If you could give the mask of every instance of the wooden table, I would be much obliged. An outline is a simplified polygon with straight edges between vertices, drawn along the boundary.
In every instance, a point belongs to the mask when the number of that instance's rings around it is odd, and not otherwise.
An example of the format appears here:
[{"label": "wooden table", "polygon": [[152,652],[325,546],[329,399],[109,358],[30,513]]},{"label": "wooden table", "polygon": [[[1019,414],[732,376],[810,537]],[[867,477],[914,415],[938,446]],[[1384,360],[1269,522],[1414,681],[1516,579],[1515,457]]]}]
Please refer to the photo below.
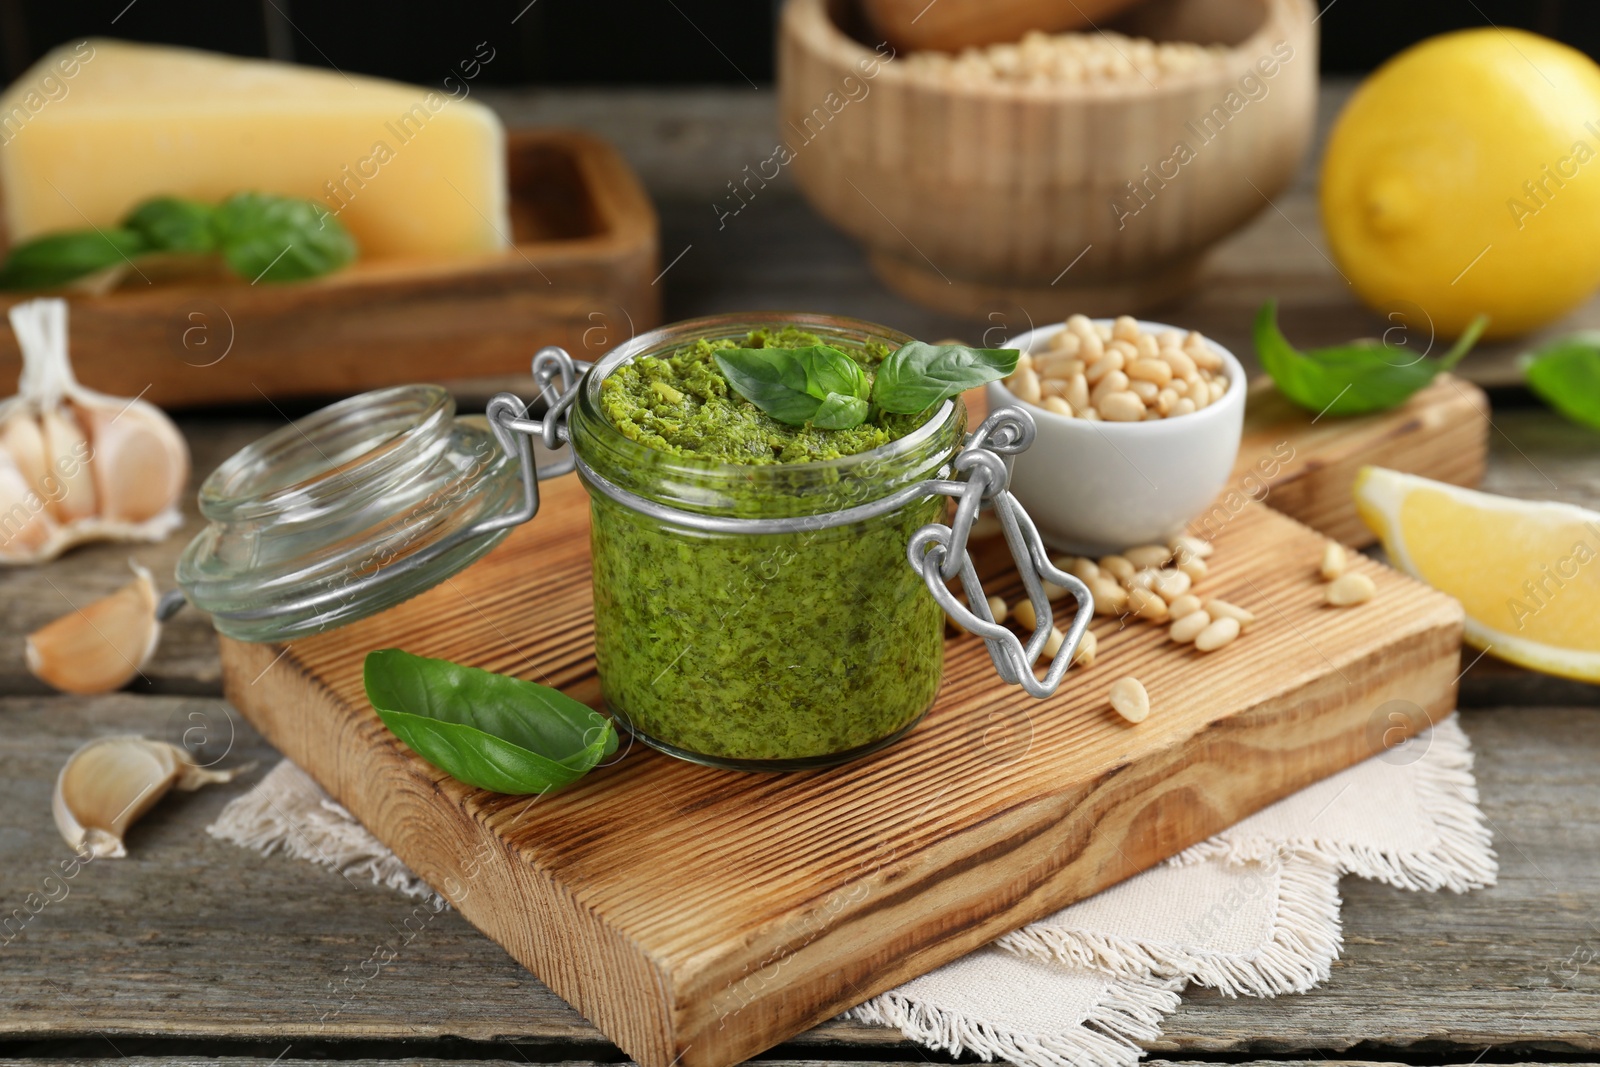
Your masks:
[{"label": "wooden table", "polygon": [[[453,913],[432,914],[393,894],[297,861],[247,852],[205,836],[205,825],[277,758],[221,700],[214,637],[197,612],[178,616],[143,679],[126,693],[86,699],[50,695],[22,667],[21,634],[123,582],[129,555],[169,577],[178,552],[199,525],[192,515],[184,531],[160,546],[86,548],[45,568],[0,573],[0,725],[0,919],[23,904],[67,853],[51,822],[48,798],[56,771],[82,738],[114,728],[172,740],[202,728],[218,753],[261,764],[237,783],[166,801],[130,834],[131,858],[91,863],[0,951],[0,1061],[34,1065],[87,1059],[289,1065],[327,1057],[367,1061],[607,1062],[622,1054],[504,953]],[[1346,951],[1325,986],[1305,996],[1232,1000],[1193,988],[1151,1049],[1152,1061],[1484,1063],[1551,1060],[1600,1063],[1600,689],[1537,676],[1467,655],[1461,684],[1464,723],[1477,748],[1479,785],[1502,862],[1499,886],[1462,897],[1409,893],[1353,879],[1343,884]],[[1026,327],[1003,314],[989,324],[950,321],[896,299],[873,280],[855,247],[819,222],[781,178],[719,232],[712,205],[743,166],[770,155],[772,94],[755,91],[524,94],[495,98],[510,122],[585,125],[617,141],[644,177],[661,206],[666,317],[757,307],[817,308],[856,314],[929,337]],[[1309,344],[1378,332],[1382,325],[1359,307],[1321,253],[1311,172],[1213,257],[1206,287],[1164,315],[1199,327],[1243,353],[1250,314],[1266,294],[1279,295],[1290,335]],[[1600,506],[1600,437],[1560,421],[1515,390],[1497,389],[1488,490]],[[834,1021],[771,1052],[782,1062],[940,1062],[891,1031]],[[183,418],[200,473],[283,419],[271,410]],[[1509,385],[1511,345],[1477,356],[1466,372],[1491,387]],[[398,954],[380,969],[369,960],[384,946]],[[1600,304],[1592,304],[1572,321],[1600,322]]]}]

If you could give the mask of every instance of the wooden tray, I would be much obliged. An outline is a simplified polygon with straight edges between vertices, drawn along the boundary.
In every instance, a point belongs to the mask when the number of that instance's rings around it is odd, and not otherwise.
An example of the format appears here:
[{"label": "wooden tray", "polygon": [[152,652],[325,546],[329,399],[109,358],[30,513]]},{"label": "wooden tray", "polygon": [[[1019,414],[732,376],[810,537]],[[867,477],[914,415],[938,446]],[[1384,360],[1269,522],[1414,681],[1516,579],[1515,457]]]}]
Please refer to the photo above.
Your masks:
[{"label": "wooden tray", "polygon": [[[71,354],[79,380],[111,395],[143,397],[166,407],[284,397],[344,395],[389,384],[527,373],[531,354],[539,345],[560,344],[579,358],[592,358],[659,322],[658,229],[654,209],[635,176],[612,147],[594,136],[565,129],[509,132],[508,163],[514,248],[502,254],[423,261],[395,260],[360,262],[329,278],[289,285],[250,285],[237,280],[132,283],[104,296],[70,295]],[[20,368],[15,336],[0,328],[0,382],[14,380]],[[4,294],[1,310],[35,294]]]},{"label": "wooden tray", "polygon": [[[712,771],[637,748],[566,792],[544,799],[493,796],[447,778],[410,752],[382,726],[362,695],[361,662],[367,650],[393,645],[538,680],[599,706],[592,650],[587,503],[571,476],[548,485],[539,517],[458,577],[389,612],[287,647],[221,642],[225,692],[250,721],[461,911],[646,1067],[723,1067],[1145,868],[1276,800],[1379,749],[1396,700],[1418,709],[1417,726],[1454,707],[1462,615],[1455,601],[1361,557],[1353,563],[1379,586],[1374,603],[1346,611],[1324,607],[1315,570],[1325,539],[1264,505],[1246,502],[1220,529],[1205,592],[1249,605],[1261,619],[1241,640],[1209,657],[1169,643],[1162,627],[1099,620],[1100,660],[1042,703],[999,683],[981,641],[965,636],[947,643],[944,687],[930,717],[900,744],[839,769],[785,776]],[[1123,723],[1105,705],[1110,681],[1130,673],[1147,683],[1155,711],[1137,728]],[[996,589],[1016,600],[1019,581],[990,541],[978,554]]]}]

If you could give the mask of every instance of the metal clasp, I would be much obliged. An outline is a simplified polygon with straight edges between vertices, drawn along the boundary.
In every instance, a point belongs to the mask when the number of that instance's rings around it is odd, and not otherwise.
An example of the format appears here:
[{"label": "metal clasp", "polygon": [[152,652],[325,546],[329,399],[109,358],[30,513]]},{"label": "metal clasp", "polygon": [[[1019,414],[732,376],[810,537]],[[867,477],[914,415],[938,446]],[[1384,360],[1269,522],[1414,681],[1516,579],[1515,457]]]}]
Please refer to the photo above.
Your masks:
[{"label": "metal clasp", "polygon": [[[486,415],[493,433],[502,448],[518,456],[524,500],[515,511],[475,524],[465,535],[471,537],[525,523],[533,518],[539,508],[538,481],[566,474],[575,468],[575,456],[570,446],[566,422],[567,414],[577,395],[579,380],[592,364],[576,360],[560,346],[546,346],[536,353],[532,362],[532,376],[547,407],[541,419],[527,418],[527,407],[518,395],[508,392],[496,394],[486,406]],[[540,468],[535,463],[532,446],[534,436],[550,451],[566,448],[567,454]]]},{"label": "metal clasp", "polygon": [[[923,577],[934,599],[961,627],[983,638],[1000,677],[1040,699],[1054,694],[1071,663],[1095,610],[1092,596],[1084,582],[1054,566],[1032,520],[1008,491],[1012,457],[1030,447],[1036,434],[1032,416],[1016,406],[995,410],[981,425],[954,460],[955,479],[929,483],[935,491],[959,500],[950,526],[936,523],[921,527],[908,543],[908,561]],[[1025,647],[1011,630],[995,622],[966,544],[974,521],[983,505],[995,511],[1036,616],[1036,626]],[[1034,665],[1049,639],[1054,622],[1044,580],[1065,588],[1078,604],[1073,620],[1042,681],[1034,675]],[[972,609],[957,601],[945,582],[958,576]]]}]

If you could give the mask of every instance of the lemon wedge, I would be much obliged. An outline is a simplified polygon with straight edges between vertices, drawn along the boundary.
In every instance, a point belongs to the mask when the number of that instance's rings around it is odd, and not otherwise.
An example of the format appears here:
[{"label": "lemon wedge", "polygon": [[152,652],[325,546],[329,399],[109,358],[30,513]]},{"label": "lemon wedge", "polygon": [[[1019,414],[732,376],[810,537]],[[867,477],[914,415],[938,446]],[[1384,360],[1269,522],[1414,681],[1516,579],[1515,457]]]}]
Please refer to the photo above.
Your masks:
[{"label": "lemon wedge", "polygon": [[1395,567],[1460,600],[1466,613],[1465,636],[1469,644],[1531,669],[1590,682],[1600,682],[1600,513],[1562,503],[1527,501],[1493,495],[1383,468],[1363,467],[1353,490],[1362,519],[1381,539]]}]

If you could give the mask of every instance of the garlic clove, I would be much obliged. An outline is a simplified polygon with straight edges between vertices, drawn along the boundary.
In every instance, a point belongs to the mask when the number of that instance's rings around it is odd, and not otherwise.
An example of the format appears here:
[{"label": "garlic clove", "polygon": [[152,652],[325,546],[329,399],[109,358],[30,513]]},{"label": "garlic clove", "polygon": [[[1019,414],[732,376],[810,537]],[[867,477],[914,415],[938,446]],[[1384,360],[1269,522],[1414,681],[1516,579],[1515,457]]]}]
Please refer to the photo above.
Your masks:
[{"label": "garlic clove", "polygon": [[21,561],[32,558],[53,540],[57,527],[50,517],[44,500],[32,487],[25,476],[7,456],[0,453],[0,562]]},{"label": "garlic clove", "polygon": [[123,839],[128,829],[173,787],[190,791],[209,783],[226,782],[252,767],[253,763],[221,772],[197,766],[183,748],[126,734],[88,742],[73,753],[58,775],[52,804],[53,816],[60,834],[75,852],[99,858],[122,857],[127,854]]},{"label": "garlic clove", "polygon": [[0,445],[29,484],[30,488],[44,496],[48,496],[50,471],[46,456],[46,447],[39,421],[26,408],[18,408],[0,427]]},{"label": "garlic clove", "polygon": [[87,437],[69,409],[49,409],[41,413],[40,420],[48,463],[58,472],[62,491],[49,497],[51,509],[56,518],[65,522],[93,517],[98,513],[94,480],[87,466],[92,454]]},{"label": "garlic clove", "polygon": [[109,692],[127,684],[145,667],[158,645],[161,627],[155,613],[159,598],[148,569],[131,563],[136,579],[114,593],[62,616],[26,637],[26,661],[31,674],[57,690],[86,695]]},{"label": "garlic clove", "polygon": [[104,405],[81,404],[79,409],[95,448],[91,470],[102,518],[140,524],[173,508],[184,490],[189,474],[189,458],[186,443],[174,424],[155,407],[137,401],[115,411]]}]

